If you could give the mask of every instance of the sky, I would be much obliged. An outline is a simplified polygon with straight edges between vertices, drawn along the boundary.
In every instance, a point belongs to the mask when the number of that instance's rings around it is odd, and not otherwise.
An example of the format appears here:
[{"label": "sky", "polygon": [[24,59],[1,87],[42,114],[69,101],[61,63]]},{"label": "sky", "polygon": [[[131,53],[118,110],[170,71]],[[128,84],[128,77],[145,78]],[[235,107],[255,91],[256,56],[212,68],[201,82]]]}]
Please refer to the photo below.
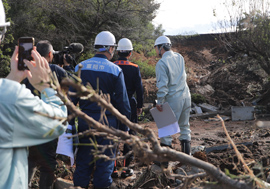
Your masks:
[{"label": "sky", "polygon": [[[156,2],[161,3],[159,10],[157,11],[156,18],[152,21],[155,26],[161,24],[165,30],[165,35],[195,34],[214,33],[216,24],[218,20],[224,18],[226,12],[225,8],[222,4],[225,0],[156,0]],[[213,9],[218,10],[217,17],[213,17]]]}]

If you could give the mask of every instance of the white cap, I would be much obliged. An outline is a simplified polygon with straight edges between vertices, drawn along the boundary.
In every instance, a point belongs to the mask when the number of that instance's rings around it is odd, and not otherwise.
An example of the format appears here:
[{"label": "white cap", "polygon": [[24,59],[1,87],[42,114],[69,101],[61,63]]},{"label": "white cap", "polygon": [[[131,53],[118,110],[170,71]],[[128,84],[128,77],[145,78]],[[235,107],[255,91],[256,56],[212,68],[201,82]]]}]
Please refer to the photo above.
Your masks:
[{"label": "white cap", "polygon": [[163,44],[167,44],[171,45],[171,42],[169,38],[165,36],[161,36],[157,38],[155,42],[155,43],[154,47],[155,46]]},{"label": "white cap", "polygon": [[111,32],[107,31],[103,31],[101,32],[96,36],[94,45],[110,46],[116,46],[116,42],[115,37]]},{"label": "white cap", "polygon": [[133,49],[132,42],[127,38],[123,38],[118,42],[117,51],[132,51]]},{"label": "white cap", "polygon": [[6,18],[4,8],[2,1],[3,0],[0,0],[0,27],[3,27],[10,26],[10,22],[6,22]]}]

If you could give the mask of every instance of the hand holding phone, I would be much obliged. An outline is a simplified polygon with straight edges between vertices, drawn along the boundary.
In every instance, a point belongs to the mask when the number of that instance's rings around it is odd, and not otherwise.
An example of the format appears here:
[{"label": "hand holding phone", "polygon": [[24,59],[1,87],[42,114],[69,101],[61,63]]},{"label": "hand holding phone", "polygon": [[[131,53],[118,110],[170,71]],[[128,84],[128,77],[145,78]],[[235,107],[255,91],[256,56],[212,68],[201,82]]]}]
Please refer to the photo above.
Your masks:
[{"label": "hand holding phone", "polygon": [[33,60],[32,56],[31,55],[31,51],[33,50],[34,42],[34,38],[32,37],[20,37],[18,41],[19,50],[18,57],[18,70],[23,70],[28,69],[28,68],[23,61],[25,59],[29,60],[29,61]]}]

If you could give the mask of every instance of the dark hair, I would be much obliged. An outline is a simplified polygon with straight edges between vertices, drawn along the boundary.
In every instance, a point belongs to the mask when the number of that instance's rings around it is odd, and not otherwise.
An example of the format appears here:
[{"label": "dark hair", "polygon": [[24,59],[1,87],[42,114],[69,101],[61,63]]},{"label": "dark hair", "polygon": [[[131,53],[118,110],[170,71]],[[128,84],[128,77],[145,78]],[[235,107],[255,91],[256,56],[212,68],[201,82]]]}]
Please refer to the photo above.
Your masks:
[{"label": "dark hair", "polygon": [[171,44],[170,46],[167,42],[167,44],[161,44],[157,45],[159,50],[160,49],[162,45],[164,47],[162,48],[166,51],[169,51],[171,48]]},{"label": "dark hair", "polygon": [[94,45],[94,50],[99,52],[103,52],[107,50],[105,49],[110,49],[111,47],[116,48],[114,46],[110,46],[100,45]]},{"label": "dark hair", "polygon": [[118,51],[118,56],[121,57],[126,58],[128,55],[129,57],[129,55],[131,51],[123,51],[125,52]]},{"label": "dark hair", "polygon": [[50,52],[53,51],[53,48],[51,44],[48,40],[41,40],[43,41],[39,41],[36,45],[36,48],[40,55],[44,57],[47,57]]}]

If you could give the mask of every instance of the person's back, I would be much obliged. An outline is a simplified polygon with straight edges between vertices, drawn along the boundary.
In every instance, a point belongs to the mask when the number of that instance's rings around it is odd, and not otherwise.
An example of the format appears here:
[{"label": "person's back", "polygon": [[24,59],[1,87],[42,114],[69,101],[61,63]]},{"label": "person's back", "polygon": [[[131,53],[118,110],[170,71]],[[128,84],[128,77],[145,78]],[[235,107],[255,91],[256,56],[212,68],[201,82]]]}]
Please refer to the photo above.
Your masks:
[{"label": "person's back", "polygon": [[[123,72],[117,65],[109,61],[112,57],[114,53],[115,43],[115,38],[111,32],[103,31],[96,36],[95,43],[95,47],[96,53],[94,57],[84,61],[75,67],[75,72],[79,70],[79,65],[82,65],[81,74],[82,84],[86,86],[89,82],[94,90],[99,89],[99,92],[110,96],[110,101],[119,112],[129,118],[130,114],[130,108],[127,94],[125,86]],[[102,158],[96,161],[94,156],[91,152],[94,147],[90,145],[79,145],[78,148],[76,162],[76,168],[73,179],[74,183],[74,186],[79,186],[84,188],[88,187],[91,178],[91,174],[95,166],[95,171],[93,175],[93,183],[95,188],[106,188],[111,186],[112,182],[111,174],[113,173],[114,162],[110,161],[106,161]],[[97,121],[107,124],[111,127],[127,132],[130,129],[125,125],[119,122],[116,117],[112,115],[109,111],[106,111],[106,119],[100,120],[101,116],[101,110],[97,103],[86,100],[82,100],[75,97],[71,97],[74,104],[78,103],[82,111]],[[79,139],[81,144],[87,144],[91,143],[91,140],[96,142],[99,146],[109,145],[113,144],[113,141],[102,136],[87,136]],[[92,128],[88,125],[84,120],[79,118],[78,121],[78,131],[82,132]],[[115,157],[115,148],[114,148],[104,150],[104,155],[111,157]]]},{"label": "person's back", "polygon": [[[117,48],[117,52],[119,57],[117,61],[113,62],[117,65],[123,70],[124,75],[125,79],[125,83],[127,90],[129,101],[131,108],[131,118],[130,120],[135,123],[139,122],[138,121],[138,115],[142,114],[143,98],[143,89],[141,75],[140,70],[138,65],[133,63],[129,61],[129,59],[132,55],[133,47],[132,42],[127,38],[123,38],[119,40]],[[136,92],[136,98],[134,97]]]},{"label": "person's back", "polygon": [[[93,58],[84,61],[80,63],[83,67],[81,70],[81,74],[82,84],[85,85],[89,82],[94,89],[98,89],[97,88],[105,94],[109,94],[111,99],[111,103],[117,108],[118,108],[120,112],[124,112],[125,107],[119,104],[119,99],[123,98],[123,95],[125,95],[125,91],[118,87],[123,86],[122,81],[118,78],[122,71],[120,68],[111,62],[103,55],[96,54]],[[79,100],[80,107],[83,111],[95,113],[101,113],[101,108],[96,103],[88,100]],[[112,114],[107,111],[106,115],[110,116]],[[78,72],[78,66],[76,66],[75,71]]]},{"label": "person's back", "polygon": [[[130,121],[134,123],[138,123],[138,115],[142,114],[143,98],[143,89],[141,76],[139,66],[129,61],[129,57],[130,58],[132,54],[133,48],[132,42],[127,38],[123,38],[119,40],[117,48],[118,60],[114,62],[117,65],[123,70],[126,88],[127,90],[129,101],[131,109],[131,114]],[[134,159],[133,153],[130,153],[124,160],[124,167],[128,167],[133,159]],[[121,176],[121,177],[125,178],[130,176],[133,174],[133,170],[128,168],[127,169],[122,171]],[[125,143],[123,149],[123,155],[125,155],[131,151],[132,149],[133,148],[129,145]],[[115,165],[114,171],[112,175],[113,177],[117,177],[118,176],[116,164]],[[128,134],[136,135],[135,131],[130,129]],[[136,97],[135,99],[135,95],[136,93]]]},{"label": "person's back", "polygon": [[[166,82],[167,84],[168,90],[166,96],[166,98],[182,97],[184,98],[188,96],[189,96],[189,88],[187,84],[186,79],[185,62],[183,57],[181,54],[171,51],[166,51],[156,65],[156,67],[157,73],[166,73],[166,77],[165,75],[157,74],[157,79],[159,85],[157,86],[160,90],[158,91],[157,96],[159,96],[160,92],[164,92],[163,91],[161,86],[164,86]],[[159,72],[159,70],[164,70],[164,72]]]},{"label": "person's back", "polygon": [[129,61],[125,58],[119,58],[118,60],[114,62],[116,64],[122,69],[124,74],[127,91],[129,98],[130,98],[134,95],[136,91],[140,91],[138,95],[140,99],[139,104],[142,105],[142,101],[141,97],[143,96],[142,92],[144,92],[140,89],[142,89],[141,75],[140,73],[139,66]]},{"label": "person's back", "polygon": [[[172,44],[169,38],[165,36],[161,36],[156,39],[154,49],[155,47],[156,52],[161,58],[156,65],[156,85],[158,89],[157,94],[157,102],[156,107],[159,111],[163,111],[162,104],[168,102],[174,113],[178,122],[180,129],[181,134],[179,138],[182,148],[182,152],[190,155],[190,144],[191,138],[190,131],[191,133],[189,121],[191,104],[191,98],[189,89],[186,80],[185,64],[184,59],[179,53],[174,53],[171,49]],[[172,136],[168,136],[160,138],[160,142],[162,146],[171,146],[172,142]]]}]

